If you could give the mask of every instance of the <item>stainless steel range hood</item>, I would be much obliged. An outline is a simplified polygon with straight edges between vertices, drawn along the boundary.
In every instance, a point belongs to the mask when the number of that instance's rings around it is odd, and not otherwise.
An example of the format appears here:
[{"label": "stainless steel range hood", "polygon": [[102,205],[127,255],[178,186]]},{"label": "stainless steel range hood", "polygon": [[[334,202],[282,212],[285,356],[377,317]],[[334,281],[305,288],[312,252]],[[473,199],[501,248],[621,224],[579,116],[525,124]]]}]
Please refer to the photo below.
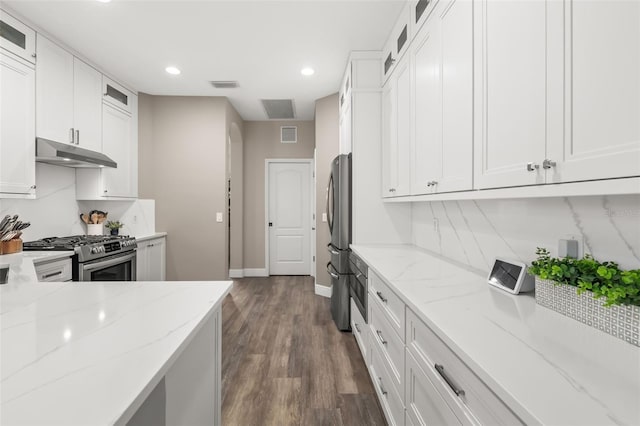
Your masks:
[{"label": "stainless steel range hood", "polygon": [[74,145],[60,143],[42,138],[36,138],[36,161],[55,165],[76,168],[93,168],[106,167],[117,168],[117,163],[104,154],[85,149]]}]

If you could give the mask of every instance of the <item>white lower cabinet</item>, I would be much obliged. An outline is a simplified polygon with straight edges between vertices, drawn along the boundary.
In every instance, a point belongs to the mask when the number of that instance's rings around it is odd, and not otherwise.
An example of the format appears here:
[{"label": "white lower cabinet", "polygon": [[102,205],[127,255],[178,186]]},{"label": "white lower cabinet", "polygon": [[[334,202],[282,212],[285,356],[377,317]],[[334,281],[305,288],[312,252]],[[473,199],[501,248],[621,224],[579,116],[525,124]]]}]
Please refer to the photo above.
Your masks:
[{"label": "white lower cabinet", "polygon": [[384,358],[377,346],[372,344],[371,347],[371,355],[370,374],[381,405],[388,423],[393,426],[399,426],[404,425],[405,413],[403,399],[398,393],[393,384],[393,380],[391,375],[387,369]]},{"label": "white lower cabinet", "polygon": [[406,412],[407,424],[418,426],[427,425],[461,425],[462,423],[456,416],[449,406],[438,391],[433,383],[434,377],[429,378],[408,350],[406,356]]},{"label": "white lower cabinet", "polygon": [[166,237],[159,238],[138,242],[137,252],[136,281],[164,281],[166,277]]},{"label": "white lower cabinet", "polygon": [[405,347],[403,341],[391,325],[383,312],[379,302],[376,300],[372,300],[369,304],[369,312],[370,334],[372,342],[371,346],[377,346],[381,355],[386,362],[387,369],[390,374],[390,378],[401,397],[404,397],[404,355]]},{"label": "white lower cabinet", "polygon": [[38,281],[43,282],[63,282],[72,280],[72,262],[71,257],[63,259],[59,259],[51,261],[44,260],[40,261],[34,261],[35,270]]}]

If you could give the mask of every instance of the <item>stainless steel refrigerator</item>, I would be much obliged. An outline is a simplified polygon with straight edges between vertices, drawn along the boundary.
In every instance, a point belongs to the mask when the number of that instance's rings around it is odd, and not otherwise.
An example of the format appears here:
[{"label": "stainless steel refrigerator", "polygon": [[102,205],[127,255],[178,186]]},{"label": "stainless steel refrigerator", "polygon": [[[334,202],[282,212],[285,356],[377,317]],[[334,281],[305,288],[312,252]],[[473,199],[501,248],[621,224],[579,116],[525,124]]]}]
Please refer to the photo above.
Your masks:
[{"label": "stainless steel refrigerator", "polygon": [[327,201],[326,205],[327,221],[331,234],[331,242],[327,247],[331,255],[331,260],[327,265],[327,270],[332,279],[331,314],[339,330],[350,330],[349,276],[349,247],[351,240],[351,154],[344,154],[336,157],[331,164],[331,170],[327,192]]}]

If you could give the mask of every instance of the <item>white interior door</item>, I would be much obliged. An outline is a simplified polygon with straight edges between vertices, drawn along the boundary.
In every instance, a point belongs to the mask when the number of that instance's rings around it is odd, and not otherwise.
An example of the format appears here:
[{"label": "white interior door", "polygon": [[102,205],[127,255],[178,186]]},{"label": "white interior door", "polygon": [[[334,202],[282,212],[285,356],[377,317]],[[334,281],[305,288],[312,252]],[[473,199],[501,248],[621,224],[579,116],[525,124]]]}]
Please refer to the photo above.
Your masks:
[{"label": "white interior door", "polygon": [[310,185],[310,162],[269,162],[268,167],[268,222],[269,254],[269,275],[309,275],[310,267],[311,194]]}]

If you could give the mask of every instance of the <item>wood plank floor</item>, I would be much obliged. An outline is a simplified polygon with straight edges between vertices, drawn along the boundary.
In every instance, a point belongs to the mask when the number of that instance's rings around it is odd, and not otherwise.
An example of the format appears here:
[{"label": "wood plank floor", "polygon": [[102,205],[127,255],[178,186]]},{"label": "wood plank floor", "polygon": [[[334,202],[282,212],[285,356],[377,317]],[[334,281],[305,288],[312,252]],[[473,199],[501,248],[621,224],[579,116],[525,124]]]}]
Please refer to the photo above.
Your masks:
[{"label": "wood plank floor", "polygon": [[386,424],[357,344],[352,334],[338,331],[331,318],[328,299],[314,294],[314,280],[310,277],[277,276],[266,278],[248,278],[235,281],[233,290],[223,302],[222,371],[222,418],[224,426],[275,425],[382,425]]}]

